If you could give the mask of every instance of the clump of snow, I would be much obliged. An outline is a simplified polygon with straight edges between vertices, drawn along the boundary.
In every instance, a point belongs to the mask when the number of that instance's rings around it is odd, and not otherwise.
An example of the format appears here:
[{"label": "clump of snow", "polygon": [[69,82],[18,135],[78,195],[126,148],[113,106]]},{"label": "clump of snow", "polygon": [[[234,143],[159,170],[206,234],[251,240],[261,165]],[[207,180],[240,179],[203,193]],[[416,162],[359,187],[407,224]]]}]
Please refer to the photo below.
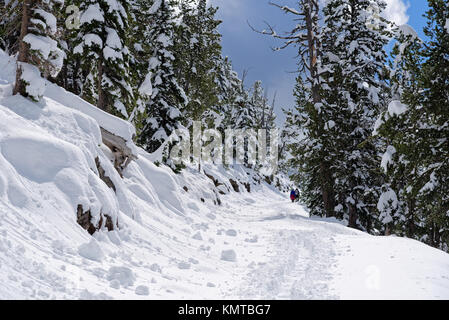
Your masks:
[{"label": "clump of snow", "polygon": [[135,290],[135,292],[137,295],[144,296],[148,296],[149,294],[149,288],[146,286],[140,285],[142,286],[137,286]]},{"label": "clump of snow", "polygon": [[392,163],[393,160],[392,159],[393,155],[396,153],[396,149],[392,146],[388,146],[387,149],[382,158],[381,165],[381,166],[386,173],[388,169],[388,165]]},{"label": "clump of snow", "polygon": [[45,90],[46,85],[45,81],[41,76],[39,69],[36,67],[27,63],[20,62],[19,65],[22,71],[21,78],[26,84],[26,92],[35,100],[39,100],[43,94]]},{"label": "clump of snow", "polygon": [[153,93],[153,89],[151,81],[152,75],[152,74],[150,71],[146,76],[143,82],[139,88],[139,93],[142,95],[146,96],[151,97]]},{"label": "clump of snow", "polygon": [[199,241],[203,240],[203,239],[200,232],[199,232],[195,233],[195,234],[192,238],[196,240],[200,240]]},{"label": "clump of snow", "polygon": [[100,261],[104,258],[104,254],[98,243],[95,239],[91,239],[88,243],[83,244],[79,246],[78,251],[79,255],[87,259],[95,261]]},{"label": "clump of snow", "polygon": [[407,37],[408,36],[412,38],[419,38],[418,34],[413,27],[407,24],[403,24],[398,27],[398,31],[402,34]]},{"label": "clump of snow", "polygon": [[394,101],[391,101],[388,107],[388,112],[391,117],[400,115],[404,113],[408,110],[408,107],[404,104],[397,100],[392,100]]},{"label": "clump of snow", "polygon": [[237,258],[237,256],[234,250],[230,249],[232,250],[223,250],[221,254],[221,260],[231,262],[236,262]]},{"label": "clump of snow", "polygon": [[398,199],[396,194],[393,189],[388,189],[388,190],[382,193],[379,199],[377,206],[377,207],[380,213],[381,211],[381,217],[383,224],[387,224],[393,221],[392,215],[394,210],[396,210],[398,206]]},{"label": "clump of snow", "polygon": [[96,4],[92,4],[82,13],[80,17],[80,21],[81,25],[85,24],[89,24],[93,21],[104,22],[104,18],[103,14],[104,14],[100,7],[100,6],[97,2]]},{"label": "clump of snow", "polygon": [[113,283],[118,284],[124,287],[128,287],[133,286],[136,279],[134,274],[132,270],[130,268],[121,266],[123,267],[112,266],[114,267],[110,267],[108,272],[107,279]]},{"label": "clump of snow", "polygon": [[389,105],[387,112],[381,115],[376,121],[374,125],[373,131],[373,135],[377,135],[378,133],[379,128],[390,118],[395,116],[399,116],[408,111],[408,106],[397,100],[392,100]]},{"label": "clump of snow", "polygon": [[191,267],[190,263],[185,262],[182,262],[178,263],[178,268],[184,270],[190,269]]}]

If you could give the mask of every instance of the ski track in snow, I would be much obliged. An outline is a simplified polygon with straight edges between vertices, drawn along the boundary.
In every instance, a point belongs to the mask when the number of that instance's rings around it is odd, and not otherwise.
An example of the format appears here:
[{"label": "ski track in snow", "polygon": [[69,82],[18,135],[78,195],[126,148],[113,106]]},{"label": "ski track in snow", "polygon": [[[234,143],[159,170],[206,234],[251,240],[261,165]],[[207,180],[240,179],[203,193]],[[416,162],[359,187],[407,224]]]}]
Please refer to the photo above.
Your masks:
[{"label": "ski track in snow", "polygon": [[308,225],[306,212],[299,205],[287,203],[285,200],[281,202],[274,202],[268,207],[245,208],[256,213],[252,218],[257,218],[257,213],[263,212],[263,217],[256,221],[247,220],[247,223],[257,225],[260,229],[260,234],[263,235],[264,246],[272,250],[266,262],[256,267],[245,276],[244,283],[240,289],[239,297],[253,299],[331,299],[336,297],[329,293],[328,283],[332,276],[328,270],[329,266],[333,263],[335,254],[333,237],[331,233],[324,228],[311,229]]}]

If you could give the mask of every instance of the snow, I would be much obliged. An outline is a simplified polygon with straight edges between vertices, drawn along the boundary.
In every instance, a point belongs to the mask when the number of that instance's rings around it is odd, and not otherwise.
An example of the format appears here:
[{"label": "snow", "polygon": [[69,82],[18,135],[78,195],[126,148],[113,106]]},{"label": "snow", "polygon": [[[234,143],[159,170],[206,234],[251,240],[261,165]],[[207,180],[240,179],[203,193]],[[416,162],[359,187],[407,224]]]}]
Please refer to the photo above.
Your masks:
[{"label": "snow", "polygon": [[142,96],[143,95],[150,97],[152,96],[153,90],[152,84],[151,82],[152,74],[150,71],[146,76],[143,82],[139,88],[139,92]]},{"label": "snow", "polygon": [[101,37],[96,34],[89,33],[84,36],[83,39],[84,44],[88,46],[92,46],[94,44],[100,47],[100,48],[103,47],[103,42],[101,38]]},{"label": "snow", "polygon": [[155,0],[153,4],[148,13],[151,14],[152,14],[156,13],[159,9],[161,5],[162,0]]},{"label": "snow", "polygon": [[101,261],[103,258],[104,254],[99,245],[95,239],[91,239],[90,242],[81,245],[78,249],[78,251],[79,255],[87,259],[97,261]]},{"label": "snow", "polygon": [[37,100],[42,96],[45,90],[46,85],[45,81],[41,77],[40,72],[38,68],[34,66],[27,63],[23,63],[19,63],[22,72],[21,79],[27,83],[26,88],[26,92],[32,97]]},{"label": "snow", "polygon": [[80,17],[80,21],[81,25],[85,24],[89,24],[93,21],[104,22],[104,18],[103,14],[104,14],[100,7],[100,6],[97,2],[96,4],[92,4],[82,13]]},{"label": "snow", "polygon": [[221,260],[231,262],[235,262],[237,258],[235,251],[231,249],[232,250],[226,250],[222,251],[221,258]]},{"label": "snow", "polygon": [[144,296],[148,296],[149,294],[149,288],[146,286],[137,286],[135,292],[138,295]]},{"label": "snow", "polygon": [[41,9],[34,9],[34,12],[40,15],[44,20],[47,28],[50,29],[51,33],[54,34],[56,33],[57,29],[57,22],[56,17],[52,14],[48,12]]},{"label": "snow", "polygon": [[135,281],[135,277],[132,270],[130,268],[126,267],[120,267],[114,266],[109,268],[107,279],[112,283],[116,283],[116,286],[121,286],[126,288],[127,287],[133,286],[133,285]]},{"label": "snow", "polygon": [[392,117],[396,115],[400,115],[404,113],[408,110],[408,107],[404,104],[399,101],[395,100],[391,102],[390,103],[388,107],[388,112],[390,115]]},{"label": "snow", "polygon": [[398,27],[398,31],[404,35],[405,37],[409,36],[413,39],[415,38],[419,39],[418,33],[417,33],[413,27],[407,24],[403,24]]},{"label": "snow", "polygon": [[52,83],[47,83],[45,92],[45,96],[49,97],[65,106],[79,111],[95,119],[100,126],[112,133],[123,138],[128,142],[127,144],[136,155],[137,153],[137,149],[132,140],[136,132],[134,126],[128,122],[113,116],[97,108],[75,95]]},{"label": "snow", "polygon": [[[350,299],[402,299],[449,299],[449,255],[413,240],[394,237],[375,237],[347,228],[333,219],[310,218],[306,210],[270,185],[255,183],[255,173],[238,165],[227,169],[204,163],[201,168],[221,183],[223,194],[219,194],[211,179],[190,165],[178,175],[165,166],[158,167],[151,161],[153,157],[132,143],[133,125],[107,114],[55,85],[46,82],[42,100],[36,103],[19,96],[11,96],[10,88],[14,78],[14,60],[0,52],[0,202],[0,299]],[[121,178],[112,166],[110,150],[102,144],[100,126],[127,139],[140,158],[128,165]],[[90,209],[94,224],[98,222],[102,214],[108,214],[120,228],[110,232],[103,228],[91,236],[77,224],[76,208],[81,204],[84,211]],[[96,157],[116,188],[116,193],[100,179],[95,162]],[[238,181],[241,193],[234,192],[229,179]],[[246,182],[251,184],[251,194],[241,185]]]},{"label": "snow", "polygon": [[386,173],[388,169],[388,165],[392,163],[393,160],[392,159],[393,155],[396,153],[396,149],[392,146],[388,146],[386,151],[383,156],[381,162],[381,167],[383,168]]},{"label": "snow", "polygon": [[394,100],[389,103],[387,112],[386,113],[381,115],[376,121],[374,125],[373,131],[373,135],[377,135],[379,129],[390,117],[399,116],[408,111],[408,106],[397,100]]},{"label": "snow", "polygon": [[378,209],[381,213],[382,219],[383,224],[387,224],[393,221],[392,216],[392,211],[397,209],[398,205],[398,199],[396,194],[392,189],[388,189],[386,192],[382,193],[379,199],[377,206]]}]

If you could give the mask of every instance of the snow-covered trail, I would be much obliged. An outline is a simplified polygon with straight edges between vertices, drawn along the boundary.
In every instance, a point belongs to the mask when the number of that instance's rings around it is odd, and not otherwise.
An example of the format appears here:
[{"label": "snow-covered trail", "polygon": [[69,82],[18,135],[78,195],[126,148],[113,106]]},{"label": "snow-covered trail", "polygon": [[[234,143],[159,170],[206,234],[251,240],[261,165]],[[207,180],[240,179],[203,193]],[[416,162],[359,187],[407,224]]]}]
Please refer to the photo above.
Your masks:
[{"label": "snow-covered trail", "polygon": [[[449,255],[413,240],[390,237],[374,237],[345,227],[336,221],[311,218],[301,205],[290,203],[287,197],[264,186],[252,193],[232,193],[222,197],[223,206],[197,206],[194,211],[200,219],[191,225],[193,232],[186,233],[188,225],[177,225],[169,228],[167,233],[154,227],[154,217],[142,213],[143,220],[139,224],[128,219],[126,229],[111,235],[100,234],[96,238],[105,255],[100,261],[82,258],[67,241],[57,241],[33,231],[34,222],[25,216],[8,211],[0,225],[0,298],[23,299],[214,299],[449,299]],[[223,257],[222,251],[232,250],[236,258]],[[14,218],[22,220],[10,228],[5,228]],[[31,229],[33,235],[31,241],[27,235]]]},{"label": "snow-covered trail", "polygon": [[339,297],[331,292],[330,283],[333,277],[331,270],[336,262],[336,254],[335,229],[342,229],[344,233],[352,234],[353,232],[338,225],[310,219],[302,206],[288,202],[288,199],[270,199],[257,194],[255,203],[245,205],[241,203],[237,214],[238,224],[241,230],[246,229],[257,235],[257,242],[248,244],[238,254],[244,262],[249,262],[249,264],[242,263],[237,273],[243,275],[239,284],[231,296],[236,298],[253,299],[335,299]]},{"label": "snow-covered trail", "polygon": [[308,218],[308,214],[299,205],[289,203],[284,200],[280,202],[273,202],[270,206],[247,208],[249,212],[262,213],[261,217],[253,216],[254,221],[249,223],[260,230],[260,246],[270,248],[266,263],[251,267],[249,272],[245,278],[243,284],[239,289],[241,298],[260,299],[329,299],[336,298],[329,290],[329,280],[333,278],[329,270],[335,262],[335,244],[334,235],[328,227],[313,222]]},{"label": "snow-covered trail", "polygon": [[257,242],[247,244],[240,248],[236,245],[237,254],[240,258],[239,266],[235,271],[233,276],[240,275],[239,285],[229,294],[229,298],[258,299],[449,299],[449,255],[440,251],[413,240],[394,237],[374,237],[359,231],[347,228],[334,220],[311,218],[301,205],[289,203],[286,199],[273,199],[258,193],[250,204],[239,203],[235,219],[241,230],[246,230],[258,235]]}]

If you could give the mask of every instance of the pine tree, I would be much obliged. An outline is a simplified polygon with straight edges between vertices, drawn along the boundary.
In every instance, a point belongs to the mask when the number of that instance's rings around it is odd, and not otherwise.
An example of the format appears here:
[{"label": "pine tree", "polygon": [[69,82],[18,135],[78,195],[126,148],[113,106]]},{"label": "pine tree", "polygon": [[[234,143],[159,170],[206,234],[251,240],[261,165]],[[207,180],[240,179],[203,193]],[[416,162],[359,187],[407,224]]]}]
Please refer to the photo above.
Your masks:
[{"label": "pine tree", "polygon": [[394,153],[393,161],[389,163],[388,172],[390,181],[398,181],[402,175],[409,177],[404,182],[393,184],[401,206],[403,219],[395,227],[433,246],[448,250],[449,238],[449,189],[449,145],[447,137],[449,136],[449,115],[447,111],[449,86],[449,62],[447,58],[449,51],[449,36],[446,27],[449,16],[449,0],[429,0],[429,11],[425,14],[429,22],[423,31],[429,40],[422,44],[417,40],[408,38],[395,52],[402,57],[393,76],[401,101],[396,101],[390,105],[389,112],[379,120],[377,131],[388,140],[390,153]]},{"label": "pine tree", "polygon": [[128,7],[128,1],[118,0],[88,0],[78,2],[81,13],[80,23],[81,24],[75,44],[74,52],[79,60],[85,81],[82,86],[82,97],[103,110],[126,118],[134,103],[134,98],[130,80],[129,50],[127,46],[127,37],[129,24]]},{"label": "pine tree", "polygon": [[173,69],[174,58],[173,51],[173,30],[174,26],[172,20],[173,14],[172,9],[166,0],[157,0],[152,8],[152,14],[148,17],[151,22],[148,37],[148,41],[152,44],[151,51],[151,57],[148,62],[148,71],[150,75],[149,80],[152,84],[152,90],[151,95],[146,103],[145,110],[145,123],[139,139],[140,144],[143,145],[148,152],[153,152],[160,148],[168,139],[174,130],[181,127],[182,118],[181,111],[187,99],[183,91],[178,84]]},{"label": "pine tree", "polygon": [[401,160],[402,156],[396,151],[407,148],[403,133],[413,126],[413,120],[406,116],[407,107],[400,102],[406,96],[415,96],[419,91],[418,75],[422,61],[421,52],[423,44],[416,33],[411,27],[405,25],[398,27],[395,31],[397,42],[392,51],[393,61],[390,65],[391,92],[392,100],[387,110],[381,114],[374,128],[374,135],[382,137],[383,146],[379,150],[385,150],[381,165],[386,175],[386,180],[383,187],[383,193],[379,199],[378,208],[380,212],[379,220],[391,233],[412,237],[419,232],[420,218],[416,199],[409,187],[414,179],[413,172],[415,168],[413,163]]},{"label": "pine tree", "polygon": [[134,123],[138,136],[140,136],[145,120],[145,110],[146,102],[150,99],[153,92],[152,84],[151,80],[152,74],[149,69],[149,63],[153,53],[152,45],[154,40],[153,31],[154,22],[151,18],[161,5],[161,1],[135,0],[130,4],[132,20],[129,37],[131,38],[132,45],[130,47],[131,54],[130,59],[130,65],[132,65],[132,70],[130,70],[131,80],[136,100],[135,109],[131,112],[129,120]]},{"label": "pine tree", "polygon": [[381,0],[335,0],[328,2],[324,9],[325,25],[323,32],[323,58],[321,68],[326,71],[322,75],[328,87],[323,93],[323,107],[329,120],[325,127],[333,136],[331,160],[335,179],[339,215],[347,220],[350,227],[370,229],[375,219],[378,195],[382,182],[377,160],[376,141],[370,138],[375,119],[382,109],[383,103],[380,95],[383,87],[382,81],[386,55],[383,48],[388,42],[388,25],[382,17],[373,22],[369,13],[373,6],[383,10],[387,5]]},{"label": "pine tree", "polygon": [[[300,198],[310,211],[310,215],[323,216],[330,216],[323,204],[323,191],[322,186],[326,181],[322,181],[323,160],[329,161],[323,150],[323,138],[319,114],[319,110],[316,109],[312,98],[311,88],[305,82],[302,76],[298,76],[296,82],[294,93],[296,104],[294,110],[288,110],[286,114],[285,135],[287,142],[286,149],[292,155],[286,164],[290,177],[296,184],[301,186],[301,191]],[[331,182],[331,175],[326,182]]]},{"label": "pine tree", "polygon": [[217,68],[221,59],[221,36],[217,29],[221,22],[215,18],[218,8],[207,5],[207,0],[178,0],[180,11],[179,16],[180,22],[176,28],[175,59],[175,65],[176,75],[179,83],[185,92],[189,99],[189,103],[183,113],[188,118],[194,120],[200,120],[204,112],[209,110],[214,107],[219,103],[217,95],[218,88],[216,80],[218,71]]},{"label": "pine tree", "polygon": [[57,32],[57,19],[53,13],[63,2],[59,0],[47,1],[37,1],[23,0],[16,8],[17,12],[21,17],[21,25],[17,65],[16,84],[14,90],[14,94],[20,94],[31,98],[34,100],[39,100],[43,93],[45,88],[45,84],[41,77],[54,77],[58,74],[62,67],[64,58],[64,53],[58,46],[57,42],[54,38]]},{"label": "pine tree", "polygon": [[[76,10],[78,2],[77,0],[65,0],[64,3],[65,10],[58,16],[57,15],[59,25],[63,26],[60,31],[57,39],[59,46],[64,52],[66,57],[64,64],[57,78],[51,80],[65,89],[77,95],[81,94],[83,84],[84,80],[84,76],[82,72],[80,60],[74,52],[74,49],[76,45],[76,39],[78,35],[79,12]],[[73,11],[67,10],[69,7]]]},{"label": "pine tree", "polygon": [[223,134],[226,128],[234,127],[234,122],[233,115],[242,101],[243,91],[244,90],[242,81],[238,76],[237,72],[233,70],[232,64],[229,58],[227,57],[221,59],[217,69],[218,69],[217,76],[218,96],[219,104],[213,109],[219,121],[215,121],[215,127],[222,131]]},{"label": "pine tree", "polygon": [[22,15],[21,14],[21,8],[22,10],[21,2],[17,1],[6,1],[2,0],[0,3],[0,48],[4,50],[11,55],[17,53],[19,49],[19,42],[20,36]]}]

